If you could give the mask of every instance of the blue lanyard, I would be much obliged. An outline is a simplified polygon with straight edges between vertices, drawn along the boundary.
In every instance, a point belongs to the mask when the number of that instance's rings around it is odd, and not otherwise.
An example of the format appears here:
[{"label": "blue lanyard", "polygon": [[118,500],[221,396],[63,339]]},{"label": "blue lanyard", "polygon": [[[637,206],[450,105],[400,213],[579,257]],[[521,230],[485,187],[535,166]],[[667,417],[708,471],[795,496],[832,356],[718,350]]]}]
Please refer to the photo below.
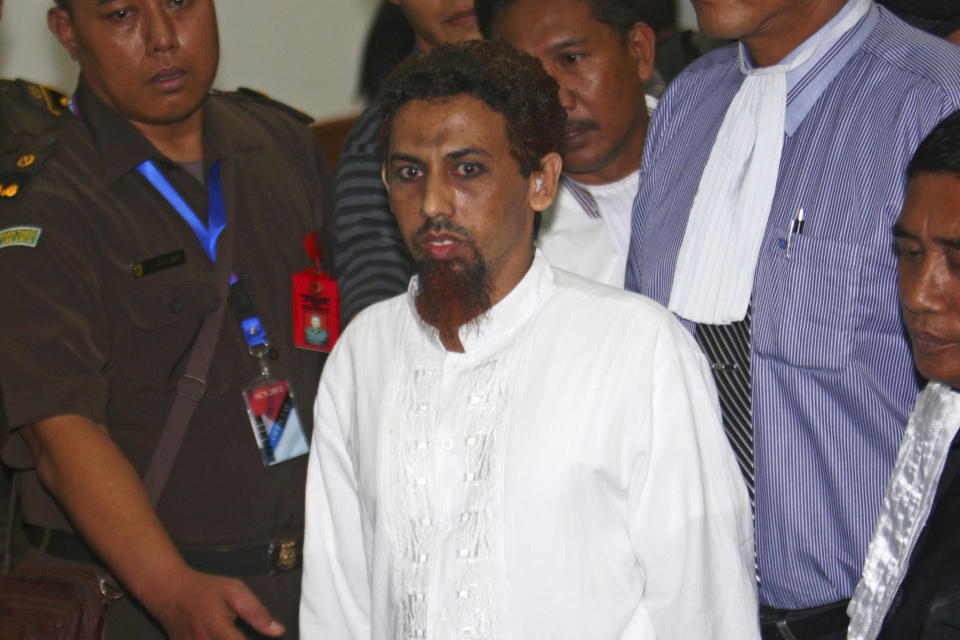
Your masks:
[{"label": "blue lanyard", "polygon": [[190,226],[211,262],[216,262],[216,249],[217,241],[226,224],[225,207],[220,184],[220,162],[218,161],[211,167],[208,182],[209,204],[207,226],[203,224],[193,210],[183,199],[173,186],[157,168],[151,160],[146,160],[137,167],[139,172],[146,178]]},{"label": "blue lanyard", "polygon": [[[216,262],[216,248],[218,239],[226,225],[226,216],[220,178],[220,162],[218,161],[211,167],[208,179],[208,221],[205,227],[196,214],[151,160],[146,160],[136,168],[145,177],[190,226],[211,262]],[[267,335],[258,316],[252,311],[252,303],[248,305],[249,310],[238,316],[247,345],[258,358],[269,350]],[[237,276],[231,272],[230,281],[230,289],[246,297]],[[255,354],[254,347],[259,347]]]}]

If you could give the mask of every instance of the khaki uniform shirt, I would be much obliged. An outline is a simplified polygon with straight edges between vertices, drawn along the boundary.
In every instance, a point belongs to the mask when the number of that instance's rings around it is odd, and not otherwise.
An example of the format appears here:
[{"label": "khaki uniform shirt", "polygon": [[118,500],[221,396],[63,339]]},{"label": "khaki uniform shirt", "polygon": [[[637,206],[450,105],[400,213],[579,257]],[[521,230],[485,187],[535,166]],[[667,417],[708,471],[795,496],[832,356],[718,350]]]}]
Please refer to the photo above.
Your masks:
[{"label": "khaki uniform shirt", "polygon": [[[23,189],[18,200],[0,208],[0,228],[31,226],[41,230],[35,247],[0,245],[0,283],[8,298],[0,307],[0,385],[9,431],[58,414],[79,414],[104,425],[138,472],[144,474],[202,319],[220,303],[211,264],[189,226],[135,168],[144,160],[151,159],[204,221],[208,189],[182,168],[164,159],[129,122],[103,105],[81,81],[75,98],[80,114],[64,127],[57,150]],[[311,408],[323,356],[292,347],[291,274],[311,266],[302,241],[304,234],[319,227],[327,205],[327,163],[306,126],[275,106],[247,98],[211,95],[204,105],[204,176],[215,160],[222,160],[221,179],[227,211],[227,233],[235,234],[232,269],[241,277],[277,353],[272,365],[276,377],[290,378],[308,438],[311,427]],[[287,535],[301,530],[306,457],[264,468],[240,395],[259,369],[249,355],[237,319],[226,311],[204,397],[197,407],[157,509],[160,519],[178,545],[236,544]],[[133,266],[147,259],[183,251],[184,263],[135,278]],[[44,514],[25,498],[24,520],[43,525]],[[4,452],[9,461],[20,438],[10,438]]]}]

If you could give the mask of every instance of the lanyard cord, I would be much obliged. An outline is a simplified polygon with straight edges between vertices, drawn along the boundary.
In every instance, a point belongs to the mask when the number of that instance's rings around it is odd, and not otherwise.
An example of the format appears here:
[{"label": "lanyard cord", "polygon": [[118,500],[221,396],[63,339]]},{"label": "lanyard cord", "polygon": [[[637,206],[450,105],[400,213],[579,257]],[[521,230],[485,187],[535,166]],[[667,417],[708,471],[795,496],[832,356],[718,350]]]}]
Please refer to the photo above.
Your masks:
[{"label": "lanyard cord", "polygon": [[208,221],[205,227],[193,210],[183,199],[173,186],[159,170],[151,160],[146,160],[136,168],[144,176],[190,226],[211,262],[216,262],[216,247],[217,241],[226,224],[225,206],[220,185],[220,162],[218,161],[211,167],[208,182],[209,202]]},{"label": "lanyard cord", "polygon": [[[207,183],[209,196],[208,223],[204,225],[196,214],[151,160],[146,160],[138,166],[138,170],[190,226],[205,252],[212,262],[216,263],[216,244],[226,225],[226,216],[220,178],[220,160],[211,167]],[[244,338],[252,354],[260,360],[264,377],[269,377],[265,359],[270,349],[266,332],[253,306],[252,302],[235,273],[231,272],[228,302],[242,327]]]}]

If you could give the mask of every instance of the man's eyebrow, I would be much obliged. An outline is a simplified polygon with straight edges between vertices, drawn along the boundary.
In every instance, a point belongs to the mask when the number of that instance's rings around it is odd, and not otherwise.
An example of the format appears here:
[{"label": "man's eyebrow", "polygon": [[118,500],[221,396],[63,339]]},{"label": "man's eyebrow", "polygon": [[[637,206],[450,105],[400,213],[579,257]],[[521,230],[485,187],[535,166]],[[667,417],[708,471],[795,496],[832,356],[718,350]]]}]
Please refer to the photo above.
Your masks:
[{"label": "man's eyebrow", "polygon": [[389,154],[388,159],[389,162],[396,162],[394,161],[404,162],[419,163],[420,159],[414,156],[406,154],[393,152]]},{"label": "man's eyebrow", "polygon": [[587,40],[583,38],[567,38],[551,45],[549,49],[558,50],[581,46],[587,43]]},{"label": "man's eyebrow", "polygon": [[906,230],[900,223],[896,223],[892,229],[893,235],[897,238],[902,238],[914,240],[919,240],[919,236]]},{"label": "man's eyebrow", "polygon": [[475,154],[490,158],[491,154],[482,148],[472,147],[458,149],[450,152],[446,154],[446,157],[450,159],[459,159],[469,155]]},{"label": "man's eyebrow", "polygon": [[945,247],[952,250],[960,250],[960,237],[935,238],[935,243]]}]

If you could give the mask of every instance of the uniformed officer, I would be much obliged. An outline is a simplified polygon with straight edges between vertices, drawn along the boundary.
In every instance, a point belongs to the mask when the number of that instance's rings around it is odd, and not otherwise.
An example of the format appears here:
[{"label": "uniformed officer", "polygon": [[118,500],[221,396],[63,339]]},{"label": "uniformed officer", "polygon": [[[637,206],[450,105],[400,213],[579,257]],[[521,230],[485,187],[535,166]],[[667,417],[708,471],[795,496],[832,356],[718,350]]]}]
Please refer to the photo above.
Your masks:
[{"label": "uniformed officer", "polygon": [[[313,266],[303,247],[303,236],[320,225],[327,206],[326,162],[308,127],[278,105],[245,95],[209,94],[219,59],[214,0],[59,0],[48,16],[51,30],[81,67],[80,81],[55,150],[0,208],[0,289],[8,298],[0,307],[0,385],[9,435],[3,449],[5,459],[26,469],[22,504],[28,562],[83,562],[108,568],[128,595],[110,606],[107,638],[242,638],[245,632],[296,638],[305,455],[298,455],[311,431],[311,405],[323,355],[294,348],[290,275]],[[170,425],[189,425],[170,455]],[[177,420],[175,407],[192,406],[190,421]],[[213,360],[205,374],[195,360],[201,351]]]},{"label": "uniformed officer", "polygon": [[[18,191],[19,174],[32,174],[37,155],[44,155],[55,143],[59,117],[67,105],[67,98],[55,90],[24,80],[10,80],[0,79],[0,198],[12,197]],[[6,471],[0,467],[0,531],[5,530],[8,509],[7,503],[10,487]],[[4,2],[0,0],[0,13]]]}]

